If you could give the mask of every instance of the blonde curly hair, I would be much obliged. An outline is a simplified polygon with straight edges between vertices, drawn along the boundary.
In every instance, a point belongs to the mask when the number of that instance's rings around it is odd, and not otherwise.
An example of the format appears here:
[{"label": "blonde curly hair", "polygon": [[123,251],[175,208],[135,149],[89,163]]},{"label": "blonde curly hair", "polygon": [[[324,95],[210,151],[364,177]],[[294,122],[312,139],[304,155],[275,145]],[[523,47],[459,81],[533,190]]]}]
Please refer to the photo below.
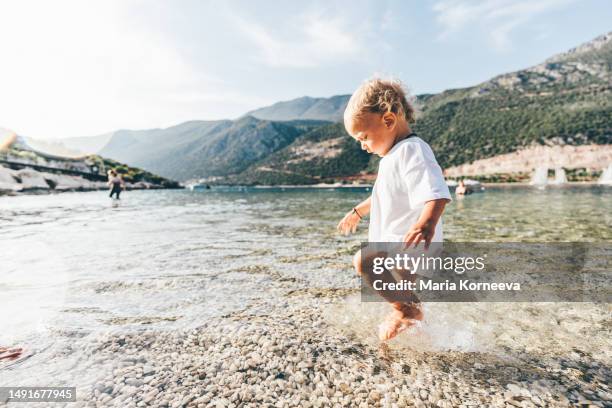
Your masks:
[{"label": "blonde curly hair", "polygon": [[415,120],[415,110],[412,104],[408,101],[408,94],[404,89],[401,82],[395,79],[387,79],[375,78],[365,81],[353,94],[348,103],[344,113],[344,124],[350,124],[359,119],[366,113],[376,113],[383,114],[388,112],[392,112],[399,116],[404,116],[408,123],[413,123]]}]

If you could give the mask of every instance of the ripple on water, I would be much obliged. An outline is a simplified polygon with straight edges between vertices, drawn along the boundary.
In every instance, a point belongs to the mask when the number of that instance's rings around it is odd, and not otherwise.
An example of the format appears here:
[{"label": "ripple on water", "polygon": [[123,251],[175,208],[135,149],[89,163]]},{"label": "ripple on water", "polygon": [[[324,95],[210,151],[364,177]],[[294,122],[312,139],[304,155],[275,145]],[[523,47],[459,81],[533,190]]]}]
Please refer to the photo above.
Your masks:
[{"label": "ripple on water", "polygon": [[[365,221],[355,236],[341,237],[334,231],[338,220],[357,202],[368,196],[369,191],[307,191],[234,193],[192,194],[182,191],[149,191],[127,192],[120,208],[111,208],[106,195],[98,192],[0,198],[0,206],[3,283],[0,289],[3,305],[11,304],[0,337],[7,344],[24,344],[35,355],[10,372],[13,379],[21,384],[48,384],[50,379],[87,384],[112,368],[112,361],[92,361],[94,340],[108,332],[127,333],[136,330],[170,330],[193,327],[215,316],[223,316],[242,309],[248,313],[271,314],[299,296],[319,300],[350,293],[360,286],[351,267],[351,256],[368,236]],[[453,305],[427,304],[425,323],[390,344],[397,350],[446,350],[545,355],[581,353],[609,363],[610,307],[585,304],[559,304],[541,305],[499,304]],[[444,216],[445,236],[457,241],[612,241],[612,189],[568,188],[541,191],[492,189],[450,203]],[[367,341],[376,342],[376,325],[389,306],[381,304],[361,304],[354,295],[330,309],[328,319],[333,325]]]}]

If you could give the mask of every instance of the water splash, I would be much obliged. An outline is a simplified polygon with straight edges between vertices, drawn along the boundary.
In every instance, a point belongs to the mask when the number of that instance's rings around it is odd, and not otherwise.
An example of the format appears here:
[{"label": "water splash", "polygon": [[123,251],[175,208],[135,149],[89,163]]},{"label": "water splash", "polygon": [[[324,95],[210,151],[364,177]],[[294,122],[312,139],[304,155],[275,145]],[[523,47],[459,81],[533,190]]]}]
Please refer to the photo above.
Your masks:
[{"label": "water splash", "polygon": [[[579,351],[601,361],[611,361],[612,353],[606,345],[609,341],[605,327],[609,324],[611,307],[606,304],[566,303],[425,303],[424,308],[424,320],[390,341],[389,346],[398,350],[425,352],[444,352],[449,351],[490,353],[498,356],[543,355],[567,355]],[[377,326],[391,309],[387,303],[361,303],[359,294],[347,299],[345,303],[331,305],[325,315],[330,324],[372,345],[378,345]],[[576,342],[576,335],[588,336],[589,342]]]}]

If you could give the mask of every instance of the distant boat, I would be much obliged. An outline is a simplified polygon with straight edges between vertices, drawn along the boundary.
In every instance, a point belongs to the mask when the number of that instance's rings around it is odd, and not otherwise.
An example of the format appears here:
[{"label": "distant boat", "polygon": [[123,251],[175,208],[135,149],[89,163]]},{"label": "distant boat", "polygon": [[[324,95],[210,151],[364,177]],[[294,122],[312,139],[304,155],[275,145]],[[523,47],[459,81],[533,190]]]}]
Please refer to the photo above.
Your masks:
[{"label": "distant boat", "polygon": [[471,179],[464,179],[464,184],[467,186],[469,186],[475,189],[480,189],[481,185],[480,181],[475,180]]},{"label": "distant boat", "polygon": [[610,164],[602,173],[598,181],[598,184],[603,185],[612,185],[612,164]]},{"label": "distant boat", "polygon": [[197,183],[190,183],[192,184],[187,184],[186,187],[188,189],[191,191],[210,190],[211,188],[211,186],[207,184]]}]

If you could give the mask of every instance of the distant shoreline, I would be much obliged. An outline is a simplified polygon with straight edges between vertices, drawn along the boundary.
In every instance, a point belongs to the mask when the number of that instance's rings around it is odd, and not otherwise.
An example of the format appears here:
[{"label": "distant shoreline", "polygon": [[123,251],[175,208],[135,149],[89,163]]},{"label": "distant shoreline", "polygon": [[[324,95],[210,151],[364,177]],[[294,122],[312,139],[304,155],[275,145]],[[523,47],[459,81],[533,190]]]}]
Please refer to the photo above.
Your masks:
[{"label": "distant shoreline", "polygon": [[[221,185],[210,184],[211,189],[220,188],[243,188],[262,189],[285,188],[289,189],[294,188],[328,189],[331,188],[347,189],[354,188],[373,188],[374,184],[325,184],[322,183],[318,184],[288,185]],[[513,187],[539,187],[526,182],[483,182],[479,184],[484,187]],[[602,185],[595,181],[574,181],[561,184],[547,184],[544,186],[552,187],[575,186],[591,186]],[[449,186],[449,188],[454,188],[454,186]]]},{"label": "distant shoreline", "polygon": [[[480,184],[484,187],[493,187],[497,186],[506,187],[518,186],[525,187],[538,187],[538,185],[533,185],[529,183],[521,182],[500,182],[498,183],[484,182]],[[561,184],[557,184],[551,183],[541,186],[552,187],[575,186],[590,186],[605,185],[599,183],[595,181],[574,181],[568,182]]]},{"label": "distant shoreline", "polygon": [[[247,188],[257,190],[288,189],[311,189],[315,190],[338,189],[369,189],[373,188],[373,184],[359,184],[355,185],[345,184],[338,185],[334,184],[316,184],[314,185],[214,185],[210,185],[210,191],[227,188],[232,189],[240,189]],[[82,192],[107,191],[109,188],[78,188],[76,189],[55,190],[51,189],[33,189],[18,191],[14,191],[0,190],[0,197],[9,196],[36,195],[58,194],[68,192]],[[506,188],[533,188],[537,189],[539,186],[521,182],[514,182],[510,183],[506,182],[501,183],[480,183],[483,188],[493,188],[497,187]],[[586,182],[568,182],[560,185],[554,184],[548,184],[544,187],[558,188],[582,186],[586,187],[595,186],[607,186],[591,181]],[[184,186],[178,187],[170,187],[152,186],[150,187],[130,187],[123,191],[158,190],[190,190]],[[207,189],[197,187],[195,191],[206,191]],[[454,186],[449,186],[450,189],[454,189]]]},{"label": "distant shoreline", "polygon": [[[93,192],[97,191],[108,192],[110,188],[90,188],[58,189],[52,189],[36,188],[25,190],[14,191],[4,190],[0,190],[0,197],[13,197],[27,195],[43,195],[58,194],[70,192]],[[184,189],[184,187],[172,187],[153,186],[149,187],[130,187],[122,191],[124,192],[128,191],[147,190],[155,190]]]}]

